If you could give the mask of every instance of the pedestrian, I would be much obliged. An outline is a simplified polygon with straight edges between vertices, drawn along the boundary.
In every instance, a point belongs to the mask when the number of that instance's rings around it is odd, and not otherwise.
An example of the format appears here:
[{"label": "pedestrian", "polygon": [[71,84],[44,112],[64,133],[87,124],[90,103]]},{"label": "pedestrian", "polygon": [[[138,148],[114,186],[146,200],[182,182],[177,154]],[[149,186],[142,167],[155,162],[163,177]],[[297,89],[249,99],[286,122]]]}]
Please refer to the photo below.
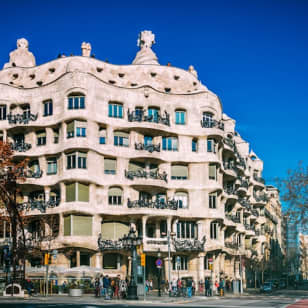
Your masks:
[{"label": "pedestrian", "polygon": [[33,285],[30,279],[27,279],[26,282],[26,288],[29,296],[32,296],[32,293]]},{"label": "pedestrian", "polygon": [[186,284],[187,288],[187,294],[188,298],[191,298],[192,296],[192,285],[193,281],[190,279],[188,279]]},{"label": "pedestrian", "polygon": [[208,296],[206,297],[210,296],[210,291],[209,293],[210,289],[210,282],[208,278],[208,276],[205,280],[205,296]]},{"label": "pedestrian", "polygon": [[196,285],[194,280],[192,280],[192,296],[195,296],[196,290]]},{"label": "pedestrian", "polygon": [[127,285],[126,280],[120,280],[119,286],[120,296],[122,299],[126,298]]},{"label": "pedestrian", "polygon": [[172,291],[173,294],[176,294],[177,290],[177,282],[175,278],[174,277],[171,283]]},{"label": "pedestrian", "polygon": [[215,285],[215,290],[214,290],[216,295],[218,295],[219,289],[219,285],[217,281],[216,279],[215,283],[214,287]]},{"label": "pedestrian", "polygon": [[153,280],[151,279],[149,284],[150,288],[150,290],[153,290]]},{"label": "pedestrian", "polygon": [[104,295],[103,280],[104,276],[101,274],[99,278],[100,293],[100,296],[103,297]]},{"label": "pedestrian", "polygon": [[224,283],[223,279],[220,279],[219,286],[219,295],[222,296],[224,295]]},{"label": "pedestrian", "polygon": [[105,299],[110,299],[110,294],[109,296],[110,292],[109,294],[108,290],[109,292],[110,282],[108,275],[106,275],[103,280],[104,288]]},{"label": "pedestrian", "polygon": [[95,280],[94,286],[95,288],[95,297],[99,297],[100,293],[100,286],[99,279],[98,276]]}]

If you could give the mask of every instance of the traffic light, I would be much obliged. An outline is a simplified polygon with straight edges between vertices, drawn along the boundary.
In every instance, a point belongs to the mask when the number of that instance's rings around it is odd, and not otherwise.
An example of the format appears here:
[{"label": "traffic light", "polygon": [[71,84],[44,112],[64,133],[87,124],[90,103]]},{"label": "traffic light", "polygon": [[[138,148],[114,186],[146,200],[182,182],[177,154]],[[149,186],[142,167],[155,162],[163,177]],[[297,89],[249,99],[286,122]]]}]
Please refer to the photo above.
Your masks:
[{"label": "traffic light", "polygon": [[44,258],[44,265],[52,264],[51,263],[51,254],[49,253],[45,253]]},{"label": "traffic light", "polygon": [[141,255],[141,266],[143,266],[143,268],[146,264],[146,256],[143,252]]},{"label": "traffic light", "polygon": [[209,270],[212,270],[213,268],[213,264],[211,262],[209,265]]}]

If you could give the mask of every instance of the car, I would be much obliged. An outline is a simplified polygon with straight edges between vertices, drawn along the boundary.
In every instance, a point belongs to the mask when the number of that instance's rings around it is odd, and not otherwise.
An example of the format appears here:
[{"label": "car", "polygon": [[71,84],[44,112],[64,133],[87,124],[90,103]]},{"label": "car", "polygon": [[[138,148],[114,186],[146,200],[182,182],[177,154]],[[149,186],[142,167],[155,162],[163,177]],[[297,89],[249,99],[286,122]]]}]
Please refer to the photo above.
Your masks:
[{"label": "car", "polygon": [[266,280],[265,283],[271,283],[273,288],[274,289],[278,289],[279,287],[279,280],[277,279],[273,279],[269,280]]},{"label": "car", "polygon": [[270,282],[266,282],[261,286],[260,291],[262,293],[271,293],[273,290],[273,284]]}]

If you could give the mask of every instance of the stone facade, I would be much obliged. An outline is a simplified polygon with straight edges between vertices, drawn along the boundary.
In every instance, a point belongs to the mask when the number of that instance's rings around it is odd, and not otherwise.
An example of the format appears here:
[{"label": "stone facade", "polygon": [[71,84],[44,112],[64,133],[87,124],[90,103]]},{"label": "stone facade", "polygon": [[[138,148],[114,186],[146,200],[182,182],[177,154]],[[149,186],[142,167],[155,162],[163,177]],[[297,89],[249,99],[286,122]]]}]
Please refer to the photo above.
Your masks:
[{"label": "stone facade", "polygon": [[[82,43],[82,56],[62,57],[36,67],[34,56],[28,50],[28,42],[23,39],[18,41],[18,49],[10,54],[10,61],[0,73],[0,121],[1,137],[14,145],[16,158],[28,157],[34,175],[21,185],[24,202],[34,204],[29,213],[34,223],[26,229],[31,238],[54,232],[57,238],[41,244],[44,250],[57,250],[57,257],[52,260],[51,270],[56,277],[66,279],[70,277],[94,277],[99,273],[127,276],[131,265],[130,253],[116,243],[132,226],[143,239],[143,250],[147,257],[147,275],[150,280],[157,277],[154,263],[159,252],[164,260],[163,272],[166,280],[170,277],[193,277],[195,281],[204,281],[205,277],[236,279],[245,278],[245,259],[262,258],[266,243],[275,236],[280,241],[280,206],[278,192],[272,187],[266,187],[262,177],[263,163],[249,147],[248,143],[236,132],[235,121],[224,113],[219,98],[198,80],[197,73],[192,65],[187,71],[175,67],[159,65],[157,57],[151,48],[155,42],[154,35],[148,30],[139,35],[138,45],[140,49],[132,65],[113,65],[91,57],[91,44]],[[27,273],[29,277],[44,276],[44,268],[28,259]],[[40,217],[55,216],[57,223],[39,223]],[[97,244],[100,233],[105,249],[101,252]],[[180,257],[180,267],[175,266],[176,255]],[[168,233],[171,255],[168,260]]]}]

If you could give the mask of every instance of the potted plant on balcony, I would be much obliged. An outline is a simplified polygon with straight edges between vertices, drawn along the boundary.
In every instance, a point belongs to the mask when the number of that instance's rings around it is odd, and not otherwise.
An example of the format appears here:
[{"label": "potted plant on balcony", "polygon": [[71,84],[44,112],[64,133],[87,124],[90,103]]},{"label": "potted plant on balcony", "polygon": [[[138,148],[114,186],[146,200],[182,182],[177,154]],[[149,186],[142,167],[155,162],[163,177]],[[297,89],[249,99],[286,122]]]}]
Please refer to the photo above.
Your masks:
[{"label": "potted plant on balcony", "polygon": [[75,282],[74,282],[70,284],[69,289],[69,296],[75,297],[82,296],[83,292],[83,291],[80,285],[79,281]]}]

